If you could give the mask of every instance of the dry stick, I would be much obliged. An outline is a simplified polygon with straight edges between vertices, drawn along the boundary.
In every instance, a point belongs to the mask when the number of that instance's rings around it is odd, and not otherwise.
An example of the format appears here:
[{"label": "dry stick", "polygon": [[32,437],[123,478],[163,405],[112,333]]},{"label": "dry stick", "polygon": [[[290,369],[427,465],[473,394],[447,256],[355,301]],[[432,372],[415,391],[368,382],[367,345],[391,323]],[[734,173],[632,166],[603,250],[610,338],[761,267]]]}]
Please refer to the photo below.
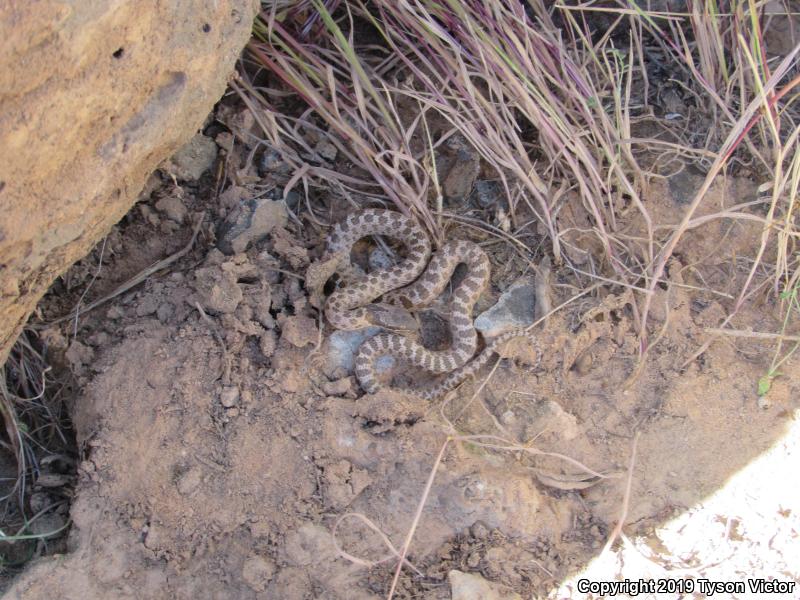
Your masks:
[{"label": "dry stick", "polygon": [[[121,295],[145,280],[153,274],[165,268],[184,256],[190,251],[195,241],[204,220],[205,213],[199,219],[193,231],[192,237],[185,247],[172,255],[155,263],[121,285],[109,294],[91,303],[82,311],[78,314],[85,314],[104,304],[115,297]],[[74,315],[71,313],[46,323],[43,326],[49,326],[63,322],[75,318],[77,321],[78,313]]]},{"label": "dry stick", "polygon": [[800,342],[800,336],[787,335],[775,333],[758,332],[706,327],[703,332],[714,334],[723,335],[734,337],[746,338],[765,339],[771,340],[776,339],[784,341],[789,341]]},{"label": "dry stick", "polygon": [[766,101],[766,90],[772,89],[788,70],[800,49],[799,44],[790,54],[786,56],[764,87],[764,91],[753,99],[737,122],[737,126],[730,132],[706,178],[683,217],[680,223],[660,253],[652,274],[643,306],[640,333],[640,356],[647,347],[646,331],[647,319],[654,290],[663,273],[664,269],[678,242],[722,167],[738,144],[755,121],[756,112]]}]

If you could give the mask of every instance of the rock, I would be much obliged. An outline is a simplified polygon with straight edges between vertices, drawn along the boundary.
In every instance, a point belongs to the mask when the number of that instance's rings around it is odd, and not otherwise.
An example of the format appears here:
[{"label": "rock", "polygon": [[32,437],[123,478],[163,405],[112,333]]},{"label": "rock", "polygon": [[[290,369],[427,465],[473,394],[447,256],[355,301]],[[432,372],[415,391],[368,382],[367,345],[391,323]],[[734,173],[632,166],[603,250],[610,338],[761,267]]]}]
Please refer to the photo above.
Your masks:
[{"label": "rock", "polygon": [[85,345],[75,339],[70,345],[66,352],[65,356],[73,373],[79,375],[84,372],[85,366],[92,363],[94,356],[94,350],[90,347]]},{"label": "rock", "polygon": [[490,583],[478,574],[470,573],[466,573],[456,570],[451,570],[448,574],[448,578],[451,588],[451,600],[522,600],[522,597],[518,594],[501,585]]},{"label": "rock", "polygon": [[157,317],[161,323],[167,323],[174,313],[175,308],[173,304],[169,302],[162,302],[158,307],[156,311]]},{"label": "rock", "polygon": [[324,357],[323,371],[329,375],[339,371],[349,374],[353,374],[355,354],[362,343],[366,340],[380,332],[380,327],[369,327],[363,329],[352,331],[337,330],[328,337],[323,344],[322,356]]},{"label": "rock", "polygon": [[354,390],[357,389],[357,385],[352,377],[345,377],[334,381],[324,382],[320,386],[323,393],[327,396],[338,397],[348,395],[353,395]]},{"label": "rock", "polygon": [[516,282],[507,290],[501,296],[496,304],[479,315],[475,320],[475,328],[488,338],[492,338],[511,330],[526,327],[532,324],[536,320],[535,303],[536,292],[534,280],[523,279]]},{"label": "rock", "polygon": [[496,181],[483,180],[475,181],[471,197],[474,203],[479,207],[484,209],[494,205],[500,201],[505,199],[505,191],[501,183]]},{"label": "rock", "polygon": [[249,587],[258,592],[262,592],[266,590],[268,584],[272,579],[275,573],[275,565],[268,559],[258,555],[249,557],[245,560],[242,569],[242,577]]},{"label": "rock", "polygon": [[284,161],[279,151],[272,147],[268,147],[263,153],[258,164],[259,171],[262,176],[270,174],[281,176],[287,176],[291,171],[291,165]]},{"label": "rock", "polygon": [[222,389],[220,396],[220,401],[223,407],[227,408],[231,408],[237,405],[240,396],[240,392],[238,387],[234,386],[229,386]]},{"label": "rock", "polygon": [[286,203],[281,200],[275,201],[266,198],[252,199],[244,200],[235,207],[225,220],[220,225],[217,232],[218,242],[218,248],[224,253],[229,255],[244,252],[250,243],[255,242],[265,237],[276,228],[282,227],[287,223],[288,215]]},{"label": "rock", "polygon": [[173,155],[167,166],[167,170],[174,175],[178,180],[191,182],[200,179],[204,172],[210,169],[216,159],[218,150],[215,141],[203,134],[196,134],[191,140]]},{"label": "rock", "polygon": [[193,467],[181,475],[177,482],[177,488],[180,494],[185,496],[190,495],[193,491],[197,489],[202,482],[202,473],[200,469],[196,467]]},{"label": "rock", "polygon": [[0,363],[5,362],[9,350],[36,304],[56,277],[85,255],[133,205],[152,171],[195,134],[216,101],[221,97],[240,52],[250,37],[252,21],[260,5],[254,0],[219,0],[204,4],[202,11],[193,3],[161,3],[154,0],[92,0],[81,2],[0,2],[0,116],[0,149],[0,255],[4,264],[0,297]]},{"label": "rock", "polygon": [[234,312],[243,297],[242,291],[238,284],[235,275],[216,266],[199,268],[195,273],[194,287],[196,291],[197,299],[204,309],[216,313],[228,314]]},{"label": "rock", "polygon": [[442,187],[445,196],[451,200],[462,200],[468,197],[471,192],[476,179],[480,171],[480,157],[473,149],[462,148],[457,151],[453,164],[444,179]]},{"label": "rock", "polygon": [[275,352],[277,344],[277,336],[274,330],[264,330],[259,337],[259,349],[266,358],[270,358]]},{"label": "rock", "polygon": [[41,516],[30,523],[30,533],[33,535],[38,535],[46,538],[53,534],[59,535],[63,533],[62,529],[66,523],[65,517],[55,512],[52,512]]},{"label": "rock", "polygon": [[319,140],[315,146],[315,152],[324,159],[329,162],[333,162],[337,157],[338,151],[335,145],[327,140],[323,139]]},{"label": "rock", "polygon": [[155,205],[156,209],[163,213],[171,220],[179,224],[183,224],[188,214],[188,211],[182,200],[176,196],[167,196],[158,200]]},{"label": "rock", "polygon": [[315,320],[309,317],[301,316],[293,316],[285,319],[281,325],[281,329],[282,333],[281,338],[286,340],[295,347],[300,348],[317,343],[319,335],[317,324]]}]

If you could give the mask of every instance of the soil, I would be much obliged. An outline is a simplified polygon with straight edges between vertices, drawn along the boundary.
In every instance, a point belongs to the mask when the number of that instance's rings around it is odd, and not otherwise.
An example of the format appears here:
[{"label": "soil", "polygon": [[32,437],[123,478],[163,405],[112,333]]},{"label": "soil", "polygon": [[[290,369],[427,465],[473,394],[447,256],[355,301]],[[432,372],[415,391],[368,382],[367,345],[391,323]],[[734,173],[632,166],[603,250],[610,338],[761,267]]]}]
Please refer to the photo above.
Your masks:
[{"label": "soil", "polygon": [[[63,598],[385,598],[397,564],[382,538],[401,548],[422,498],[426,501],[407,556],[417,571],[403,569],[396,598],[450,598],[449,571],[475,572],[528,598],[545,596],[599,555],[621,513],[631,452],[637,446],[624,532],[655,541],[655,529],[703,500],[784,436],[800,397],[796,357],[784,365],[765,402],[759,402],[755,387],[771,361],[775,346],[755,339],[719,336],[696,360],[692,357],[730,309],[748,268],[739,257],[755,254],[761,232],[755,222],[715,220],[688,233],[668,270],[670,283],[658,289],[652,305],[652,342],[642,360],[630,290],[610,284],[597,287],[552,314],[536,331],[545,355],[534,368],[521,352],[433,405],[387,392],[364,396],[348,372],[330,365],[324,342],[332,332],[309,301],[301,275],[321,252],[326,228],[349,210],[344,202],[329,197],[315,217],[298,204],[287,222],[237,254],[225,255],[216,248],[216,235],[231,209],[209,170],[199,182],[178,187],[168,178],[156,178],[142,200],[114,230],[101,247],[72,269],[39,307],[43,323],[74,310],[89,281],[93,283],[83,305],[110,292],[133,275],[187,245],[198,218],[205,219],[192,251],[169,267],[76,320],[39,330],[39,337],[76,377],[79,389],[71,412],[81,453],[66,554],[37,560],[13,585],[9,597],[45,598],[58,588]],[[452,223],[446,235],[484,241],[493,261],[493,288],[480,303],[486,308],[532,268],[512,247]],[[676,183],[654,181],[646,196],[650,213],[662,226],[676,223],[690,177]],[[731,327],[739,330],[778,331],[783,318],[767,291],[740,311]],[[708,200],[709,213],[743,201],[755,194],[754,182],[733,178],[717,182]],[[547,292],[555,308],[590,286],[577,272],[555,265]],[[493,208],[478,208],[465,199],[450,207],[456,213],[488,221]],[[574,202],[562,212],[579,226],[585,216]],[[718,253],[721,236],[733,240],[725,254]],[[425,486],[446,444],[428,494]]]}]

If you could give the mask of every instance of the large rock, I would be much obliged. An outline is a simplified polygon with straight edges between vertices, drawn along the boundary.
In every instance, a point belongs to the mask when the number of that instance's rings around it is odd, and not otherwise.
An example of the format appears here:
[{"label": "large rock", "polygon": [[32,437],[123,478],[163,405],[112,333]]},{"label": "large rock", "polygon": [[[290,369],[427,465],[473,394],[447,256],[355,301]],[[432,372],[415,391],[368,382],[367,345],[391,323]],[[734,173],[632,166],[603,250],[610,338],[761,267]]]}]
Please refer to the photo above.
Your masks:
[{"label": "large rock", "polygon": [[131,208],[149,173],[192,137],[223,92],[238,55],[248,39],[258,0],[59,0],[0,2],[0,291],[0,364],[5,361],[9,349],[33,308],[55,277],[84,255]]}]

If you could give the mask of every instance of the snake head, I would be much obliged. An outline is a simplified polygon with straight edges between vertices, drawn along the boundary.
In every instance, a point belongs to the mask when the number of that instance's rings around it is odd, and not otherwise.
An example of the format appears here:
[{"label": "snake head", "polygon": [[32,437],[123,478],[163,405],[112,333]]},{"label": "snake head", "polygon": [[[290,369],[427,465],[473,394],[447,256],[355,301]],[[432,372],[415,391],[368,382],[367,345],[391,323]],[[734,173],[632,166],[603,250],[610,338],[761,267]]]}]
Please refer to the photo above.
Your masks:
[{"label": "snake head", "polygon": [[409,333],[419,330],[419,324],[410,312],[401,307],[397,306],[380,303],[367,305],[365,308],[372,324],[393,332],[400,333]]}]

